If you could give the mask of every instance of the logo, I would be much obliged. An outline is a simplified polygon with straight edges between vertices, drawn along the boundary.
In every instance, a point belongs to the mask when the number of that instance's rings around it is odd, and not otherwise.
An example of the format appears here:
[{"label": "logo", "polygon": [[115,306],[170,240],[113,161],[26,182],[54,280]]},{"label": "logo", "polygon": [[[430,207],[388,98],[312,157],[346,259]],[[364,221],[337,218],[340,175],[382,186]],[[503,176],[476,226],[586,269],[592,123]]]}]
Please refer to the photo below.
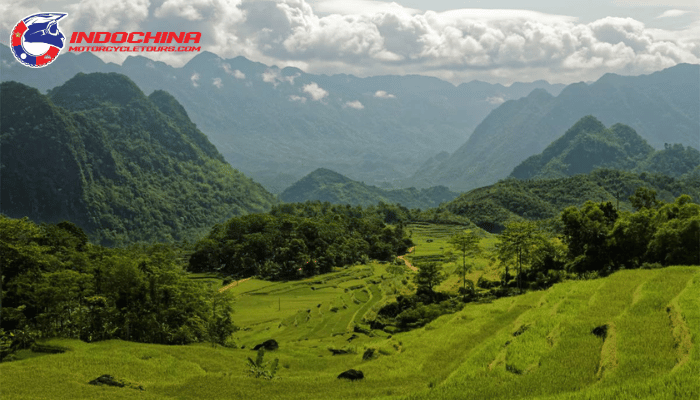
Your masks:
[{"label": "logo", "polygon": [[66,16],[66,13],[53,13],[39,13],[31,15],[18,22],[12,31],[10,40],[14,56],[21,63],[28,67],[39,68],[46,66],[55,60],[64,46],[65,38],[58,25],[58,20]]}]

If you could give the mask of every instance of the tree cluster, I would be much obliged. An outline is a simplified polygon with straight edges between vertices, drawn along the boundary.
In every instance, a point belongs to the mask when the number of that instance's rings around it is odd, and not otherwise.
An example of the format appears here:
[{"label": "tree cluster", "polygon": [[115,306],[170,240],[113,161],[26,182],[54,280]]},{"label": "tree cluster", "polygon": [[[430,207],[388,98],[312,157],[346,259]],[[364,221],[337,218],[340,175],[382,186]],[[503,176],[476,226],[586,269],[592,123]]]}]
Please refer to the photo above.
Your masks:
[{"label": "tree cluster", "polygon": [[636,212],[618,212],[611,203],[597,203],[588,202],[580,208],[570,207],[562,212],[563,230],[563,238],[568,247],[566,269],[579,273],[597,271],[605,272],[623,268],[638,268],[646,264],[675,265],[700,265],[700,205],[693,203],[690,196],[682,195],[670,203],[658,201],[654,191],[646,188],[640,188],[629,198]]},{"label": "tree cluster", "polygon": [[54,337],[77,338],[87,341],[105,340],[114,338],[142,342],[168,344],[182,344],[205,341],[223,343],[235,329],[231,318],[232,301],[223,294],[216,294],[209,288],[188,278],[183,266],[182,255],[175,247],[169,245],[135,246],[123,249],[110,249],[89,243],[86,234],[74,224],[65,221],[56,225],[37,225],[25,219],[12,219],[0,215],[0,264],[2,268],[2,310],[0,328],[14,337],[30,334],[34,337]]},{"label": "tree cluster", "polygon": [[[700,205],[693,203],[689,195],[682,195],[670,203],[657,200],[655,190],[641,187],[628,199],[636,211],[619,211],[612,202],[597,203],[588,201],[580,207],[568,207],[561,213],[558,237],[539,228],[537,224],[530,221],[510,223],[499,237],[497,249],[501,262],[505,267],[503,286],[510,286],[514,276],[519,287],[546,287],[563,279],[570,274],[584,276],[610,273],[618,269],[673,265],[700,265]],[[518,268],[513,277],[509,272],[510,267]]]},{"label": "tree cluster", "polygon": [[369,212],[358,206],[354,207],[316,202],[285,204],[274,207],[270,213],[248,215],[234,218],[214,227],[207,237],[197,242],[188,267],[192,271],[213,271],[238,277],[258,276],[269,279],[288,280],[329,272],[334,268],[374,259],[390,261],[398,254],[403,254],[412,243],[406,236],[401,223],[393,227],[388,225],[375,213]]}]

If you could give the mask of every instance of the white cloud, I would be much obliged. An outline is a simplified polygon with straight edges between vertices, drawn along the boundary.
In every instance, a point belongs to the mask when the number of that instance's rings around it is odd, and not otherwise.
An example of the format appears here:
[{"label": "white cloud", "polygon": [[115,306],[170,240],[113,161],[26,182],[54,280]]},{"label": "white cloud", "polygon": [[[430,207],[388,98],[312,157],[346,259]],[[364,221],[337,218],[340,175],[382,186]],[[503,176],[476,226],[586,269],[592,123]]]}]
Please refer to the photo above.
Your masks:
[{"label": "white cloud", "polygon": [[200,76],[198,73],[194,73],[190,78],[191,81],[193,86],[195,87],[199,87],[199,83],[198,82],[200,78]]},{"label": "white cloud", "polygon": [[204,20],[209,21],[217,19],[217,12],[237,7],[240,2],[223,0],[165,0],[155,11],[155,16],[159,18],[178,17],[191,21],[200,21]]},{"label": "white cloud", "polygon": [[[3,43],[7,43],[7,39],[10,35],[13,28],[20,20],[31,14],[40,12],[40,9],[36,5],[36,1],[26,0],[21,0],[16,2],[0,2],[0,36]],[[64,33],[65,34],[65,21],[60,21],[59,25]]]},{"label": "white cloud", "polygon": [[[268,65],[295,66],[311,73],[346,73],[362,76],[392,74],[419,74],[435,76],[457,83],[478,79],[506,83],[544,78],[552,82],[566,82],[596,79],[606,72],[629,74],[648,73],[680,63],[700,63],[700,22],[696,21],[686,28],[673,30],[652,29],[631,18],[605,18],[582,24],[574,17],[523,10],[464,9],[441,12],[415,10],[398,4],[369,0],[323,0],[311,4],[306,0],[157,0],[106,0],[102,2],[83,0],[66,8],[70,16],[62,26],[67,37],[73,30],[96,31],[202,31],[201,47],[224,58],[241,55]],[[0,39],[6,42],[12,24],[35,8],[32,2],[25,0],[17,5],[19,12],[8,5],[0,5],[0,23],[5,31]],[[682,15],[683,10],[697,10],[696,0],[668,0],[659,18],[670,18]],[[195,53],[144,53],[140,55],[182,67]],[[285,81],[294,84],[294,77],[281,75],[281,70],[277,69],[262,77],[275,86]],[[123,61],[129,53],[95,53],[107,61]],[[613,0],[623,5],[638,4],[659,5],[662,0]],[[226,73],[240,79],[245,75],[224,67]]]},{"label": "white cloud", "polygon": [[390,94],[383,90],[377,90],[379,91],[375,92],[374,97],[379,98],[386,98],[384,99],[396,98],[396,96],[392,94]]},{"label": "white cloud", "polygon": [[264,82],[273,84],[274,88],[275,87],[279,84],[279,80],[278,78],[279,74],[278,72],[274,70],[269,69],[262,73],[262,78]]},{"label": "white cloud", "polygon": [[415,14],[421,12],[418,9],[406,8],[394,2],[389,3],[381,1],[365,0],[324,0],[319,2],[314,3],[314,9],[319,12],[329,14],[339,14],[343,15],[358,14],[366,14],[371,15],[384,12],[393,13],[398,13]]},{"label": "white cloud", "polygon": [[294,80],[300,76],[302,75],[299,73],[294,74],[296,75],[284,76],[283,75],[282,79],[288,82],[292,85],[294,85]]},{"label": "white cloud", "polygon": [[214,78],[212,84],[219,89],[221,89],[223,86],[222,79],[218,77],[216,78]]},{"label": "white cloud", "polygon": [[489,97],[484,100],[491,104],[501,104],[505,102],[505,99],[501,96],[491,96],[493,97]]},{"label": "white cloud", "polygon": [[221,65],[225,72],[230,75],[234,76],[237,79],[245,79],[245,74],[239,70],[232,70],[230,64],[226,63],[222,63]]},{"label": "white cloud", "polygon": [[297,101],[303,103],[307,102],[307,98],[302,96],[292,95],[290,95],[289,98],[290,101]]},{"label": "white cloud", "polygon": [[363,104],[359,101],[355,100],[356,101],[349,101],[344,104],[344,107],[348,107],[356,109],[364,109],[364,108]]},{"label": "white cloud", "polygon": [[282,82],[287,82],[293,86],[295,79],[301,75],[297,72],[295,75],[283,76],[280,70],[276,68],[268,68],[262,75],[263,81],[267,83],[271,83],[275,87]]},{"label": "white cloud", "polygon": [[138,31],[142,23],[149,17],[150,0],[105,0],[97,2],[90,0],[81,0],[79,3],[68,6],[67,11],[69,15],[66,19],[65,23],[66,27],[69,31],[84,31],[88,32],[93,31]]},{"label": "white cloud", "polygon": [[683,10],[675,9],[670,9],[672,10],[668,10],[656,17],[655,16],[656,19],[663,18],[667,18],[678,17],[689,13],[691,12]]},{"label": "white cloud", "polygon": [[328,96],[328,92],[320,87],[314,82],[303,86],[303,91],[309,94],[314,101],[319,101]]},{"label": "white cloud", "polygon": [[622,6],[633,7],[649,6],[664,7],[672,6],[677,7],[698,7],[697,0],[613,0],[613,4]]}]

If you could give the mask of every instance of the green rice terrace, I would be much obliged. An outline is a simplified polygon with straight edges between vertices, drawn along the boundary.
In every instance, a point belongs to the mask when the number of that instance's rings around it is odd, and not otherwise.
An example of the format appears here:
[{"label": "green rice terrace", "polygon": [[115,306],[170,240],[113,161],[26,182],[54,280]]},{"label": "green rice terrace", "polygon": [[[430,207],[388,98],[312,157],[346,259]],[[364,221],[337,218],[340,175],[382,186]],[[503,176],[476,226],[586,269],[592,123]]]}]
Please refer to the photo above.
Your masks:
[{"label": "green rice terrace", "polygon": [[[520,295],[469,302],[456,312],[443,315],[421,327],[412,330],[372,329],[372,322],[384,304],[415,292],[413,263],[439,262],[447,276],[435,290],[454,294],[462,283],[462,275],[456,272],[462,258],[452,255],[448,237],[462,230],[460,226],[417,224],[407,226],[416,248],[396,262],[370,262],[295,281],[267,281],[254,278],[223,284],[214,274],[191,274],[190,280],[208,282],[212,294],[224,289],[234,303],[233,321],[240,328],[231,337],[234,347],[206,344],[161,345],[112,340],[89,343],[71,339],[48,339],[33,350],[18,350],[15,361],[0,363],[0,388],[3,399],[366,399],[700,399],[700,269],[696,266],[675,266],[653,269],[620,270],[604,278],[564,281],[544,290],[532,290]],[[479,246],[483,249],[466,278],[498,280],[500,266],[492,251],[496,245],[496,237],[484,233]],[[95,386],[87,383],[102,375],[111,375],[122,381],[126,387]],[[271,339],[277,341],[278,349],[265,351],[261,360],[253,347]],[[365,379],[354,381],[337,378],[340,373],[350,369],[362,371]],[[268,372],[276,365],[273,379],[261,379],[250,373],[252,364],[257,365],[257,371]],[[41,353],[41,348],[66,350],[59,354]]]}]

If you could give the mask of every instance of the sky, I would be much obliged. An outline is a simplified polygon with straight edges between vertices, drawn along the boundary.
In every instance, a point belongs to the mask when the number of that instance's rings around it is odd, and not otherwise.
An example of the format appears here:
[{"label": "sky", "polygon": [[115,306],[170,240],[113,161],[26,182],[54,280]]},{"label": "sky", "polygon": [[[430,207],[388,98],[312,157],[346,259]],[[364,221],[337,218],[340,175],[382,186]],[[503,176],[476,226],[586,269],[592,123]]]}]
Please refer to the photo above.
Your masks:
[{"label": "sky", "polygon": [[[493,83],[528,82],[543,79],[553,83],[592,81],[609,72],[625,75],[647,74],[681,63],[700,63],[700,2],[696,0],[572,0],[568,1],[542,0],[526,2],[513,0],[403,0],[396,2],[365,0],[136,0],[29,1],[0,3],[0,42],[8,44],[10,31],[20,19],[37,12],[68,12],[59,25],[67,38],[73,31],[171,31],[202,32],[201,47],[226,59],[240,56],[278,67],[293,66],[314,74],[352,74],[361,77],[392,74],[399,75],[414,74],[434,76],[456,84],[476,79]],[[193,53],[137,53],[176,66],[182,66],[193,57]],[[95,53],[106,61],[121,63],[129,53]]]}]

